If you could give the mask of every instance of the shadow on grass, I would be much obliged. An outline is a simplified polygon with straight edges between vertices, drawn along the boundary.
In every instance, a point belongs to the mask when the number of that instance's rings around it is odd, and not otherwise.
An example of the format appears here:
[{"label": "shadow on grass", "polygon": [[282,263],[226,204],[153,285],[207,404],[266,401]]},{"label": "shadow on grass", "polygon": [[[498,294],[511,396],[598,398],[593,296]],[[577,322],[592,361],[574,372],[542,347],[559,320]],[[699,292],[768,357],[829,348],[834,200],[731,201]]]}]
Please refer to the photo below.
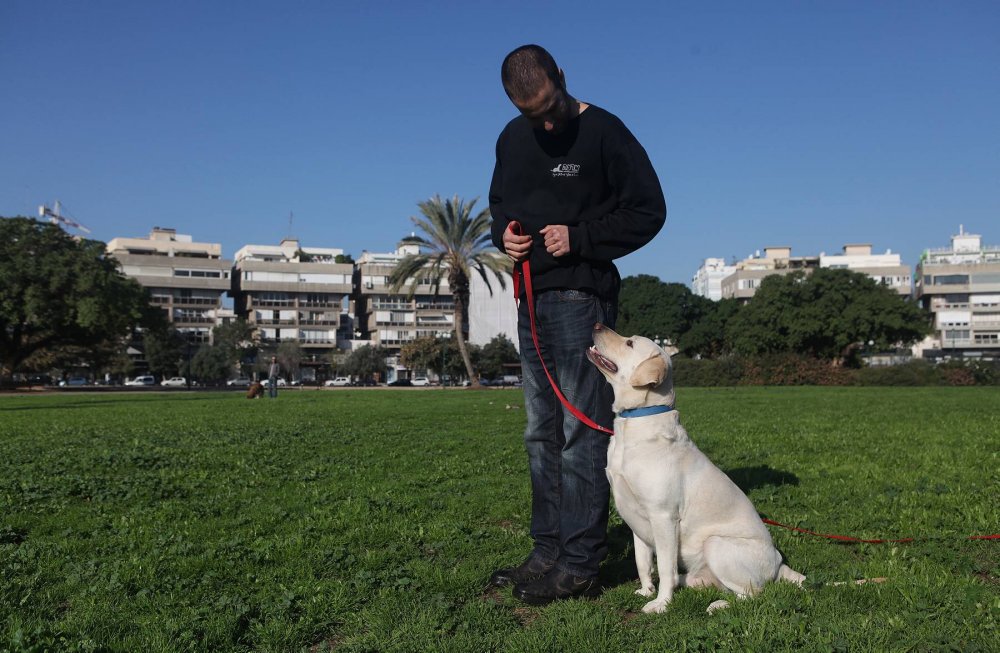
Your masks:
[{"label": "shadow on grass", "polygon": [[799,478],[791,473],[774,469],[766,465],[759,465],[751,467],[743,467],[725,471],[726,475],[746,494],[752,490],[766,486],[799,485]]}]

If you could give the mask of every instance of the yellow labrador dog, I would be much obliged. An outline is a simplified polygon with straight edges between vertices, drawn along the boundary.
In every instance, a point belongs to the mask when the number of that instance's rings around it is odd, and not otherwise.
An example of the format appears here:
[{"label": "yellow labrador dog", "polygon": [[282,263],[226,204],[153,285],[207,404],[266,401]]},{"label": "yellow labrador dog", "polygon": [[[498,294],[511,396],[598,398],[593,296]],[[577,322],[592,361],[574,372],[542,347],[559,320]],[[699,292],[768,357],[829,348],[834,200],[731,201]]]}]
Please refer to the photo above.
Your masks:
[{"label": "yellow labrador dog", "polygon": [[[643,612],[662,613],[672,599],[674,588],[712,586],[731,591],[741,598],[755,594],[768,582],[781,579],[801,585],[805,577],[782,563],[782,556],[774,547],[769,532],[745,494],[695,446],[681,424],[674,403],[670,357],[678,351],[671,347],[666,352],[649,339],[637,336],[626,338],[598,323],[593,332],[594,346],[587,351],[588,358],[604,375],[614,389],[615,433],[609,446],[607,472],[618,512],[633,531],[640,588],[636,594],[656,597],[644,605]],[[657,592],[651,576],[654,553],[660,585]],[[709,607],[709,612],[729,604],[719,600]],[[679,574],[679,564],[686,569],[687,574]]]}]

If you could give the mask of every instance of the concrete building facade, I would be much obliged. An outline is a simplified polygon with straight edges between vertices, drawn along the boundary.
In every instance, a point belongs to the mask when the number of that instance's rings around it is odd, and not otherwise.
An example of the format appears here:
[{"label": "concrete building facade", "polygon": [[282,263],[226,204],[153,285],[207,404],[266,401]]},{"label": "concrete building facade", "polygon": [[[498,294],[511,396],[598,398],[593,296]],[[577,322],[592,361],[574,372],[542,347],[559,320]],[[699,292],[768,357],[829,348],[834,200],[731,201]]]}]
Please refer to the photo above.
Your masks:
[{"label": "concrete building facade", "polygon": [[231,261],[221,258],[221,244],[194,242],[190,235],[178,234],[174,229],[154,227],[149,236],[144,238],[115,238],[107,243],[106,251],[118,261],[125,275],[135,279],[150,291],[152,302],[164,309],[169,321],[192,343],[211,343],[212,328],[230,314],[223,309],[223,296],[230,288]]},{"label": "concrete building facade", "polygon": [[960,225],[959,234],[951,236],[951,248],[929,249],[923,253],[916,269],[915,296],[922,306],[931,311],[934,317],[934,334],[920,346],[925,357],[950,357],[1000,359],[1000,246],[983,246],[980,235],[966,233]]},{"label": "concrete building facade", "polygon": [[319,367],[329,363],[329,352],[338,347],[338,343],[350,339],[352,324],[343,316],[350,311],[350,299],[353,288],[353,263],[336,262],[343,250],[335,248],[302,247],[297,239],[286,238],[278,245],[246,245],[235,253],[233,265],[231,292],[234,298],[234,311],[255,328],[259,342],[264,350],[274,350],[282,341],[297,340],[305,353],[304,368]]},{"label": "concrete building facade", "polygon": [[840,254],[830,255],[822,253],[818,256],[792,256],[790,247],[765,247],[763,257],[758,251],[755,255],[736,263],[734,272],[721,281],[721,295],[725,298],[735,298],[746,301],[753,296],[763,279],[774,274],[782,275],[801,270],[808,272],[817,268],[835,268],[848,269],[865,274],[877,281],[892,288],[900,295],[909,296],[911,292],[911,275],[909,266],[903,264],[899,255],[888,251],[884,254],[873,254],[871,244],[845,244]]},{"label": "concrete building facade", "polygon": [[360,338],[387,349],[398,367],[398,357],[402,346],[421,337],[450,337],[454,329],[454,305],[446,278],[441,280],[437,295],[427,279],[418,283],[417,292],[410,298],[408,285],[395,292],[390,288],[389,278],[397,266],[406,256],[419,253],[419,245],[404,239],[394,252],[384,253],[363,252],[356,264],[356,314]]}]

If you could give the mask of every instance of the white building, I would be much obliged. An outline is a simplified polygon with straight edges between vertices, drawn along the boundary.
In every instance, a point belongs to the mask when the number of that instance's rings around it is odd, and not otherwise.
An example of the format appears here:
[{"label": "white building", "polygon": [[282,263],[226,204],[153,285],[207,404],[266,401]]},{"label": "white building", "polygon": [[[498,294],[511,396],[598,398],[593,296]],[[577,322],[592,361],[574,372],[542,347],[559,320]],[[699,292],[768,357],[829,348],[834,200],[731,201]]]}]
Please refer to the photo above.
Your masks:
[{"label": "white building", "polygon": [[505,275],[506,288],[501,288],[499,282],[494,276],[490,275],[490,288],[486,284],[478,274],[474,274],[470,286],[471,295],[470,299],[469,316],[470,327],[469,334],[469,342],[481,346],[486,344],[499,334],[504,335],[513,342],[515,348],[519,348],[517,329],[517,309],[512,290],[512,277]]},{"label": "white building", "polygon": [[706,258],[693,277],[691,286],[693,294],[717,301],[722,298],[722,280],[736,271],[736,265],[726,265],[725,259],[719,258]]},{"label": "white building", "polygon": [[819,266],[823,268],[835,268],[848,269],[866,274],[878,282],[893,288],[899,295],[910,296],[912,289],[911,274],[909,266],[903,264],[899,255],[888,250],[883,254],[872,254],[872,244],[848,244],[843,247],[842,253],[834,255],[820,254]]},{"label": "white building", "polygon": [[934,315],[934,334],[919,346],[925,357],[1000,358],[1000,246],[982,246],[981,235],[967,234],[960,225],[959,234],[951,237],[951,248],[926,250],[917,266],[915,289],[915,298]]}]

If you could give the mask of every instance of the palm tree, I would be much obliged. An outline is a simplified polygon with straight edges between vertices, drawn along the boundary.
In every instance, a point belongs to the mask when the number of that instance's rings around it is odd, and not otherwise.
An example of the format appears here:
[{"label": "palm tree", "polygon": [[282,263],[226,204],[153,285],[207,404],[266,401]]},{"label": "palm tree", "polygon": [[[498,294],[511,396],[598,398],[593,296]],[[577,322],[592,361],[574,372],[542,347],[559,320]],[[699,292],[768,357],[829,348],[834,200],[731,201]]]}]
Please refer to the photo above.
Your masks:
[{"label": "palm tree", "polygon": [[505,274],[509,274],[512,267],[510,259],[497,251],[491,242],[489,209],[485,209],[473,215],[476,198],[467,203],[457,196],[445,201],[436,196],[418,204],[422,217],[411,217],[412,222],[426,234],[426,238],[414,235],[406,241],[420,245],[420,253],[407,255],[397,266],[389,278],[389,285],[395,293],[409,282],[409,295],[412,299],[421,281],[429,282],[433,293],[438,294],[442,279],[446,278],[454,303],[454,324],[457,344],[472,386],[480,386],[473,369],[463,333],[464,316],[470,301],[470,279],[473,272],[478,273],[493,294],[487,271],[493,272],[501,288],[506,288]]}]

